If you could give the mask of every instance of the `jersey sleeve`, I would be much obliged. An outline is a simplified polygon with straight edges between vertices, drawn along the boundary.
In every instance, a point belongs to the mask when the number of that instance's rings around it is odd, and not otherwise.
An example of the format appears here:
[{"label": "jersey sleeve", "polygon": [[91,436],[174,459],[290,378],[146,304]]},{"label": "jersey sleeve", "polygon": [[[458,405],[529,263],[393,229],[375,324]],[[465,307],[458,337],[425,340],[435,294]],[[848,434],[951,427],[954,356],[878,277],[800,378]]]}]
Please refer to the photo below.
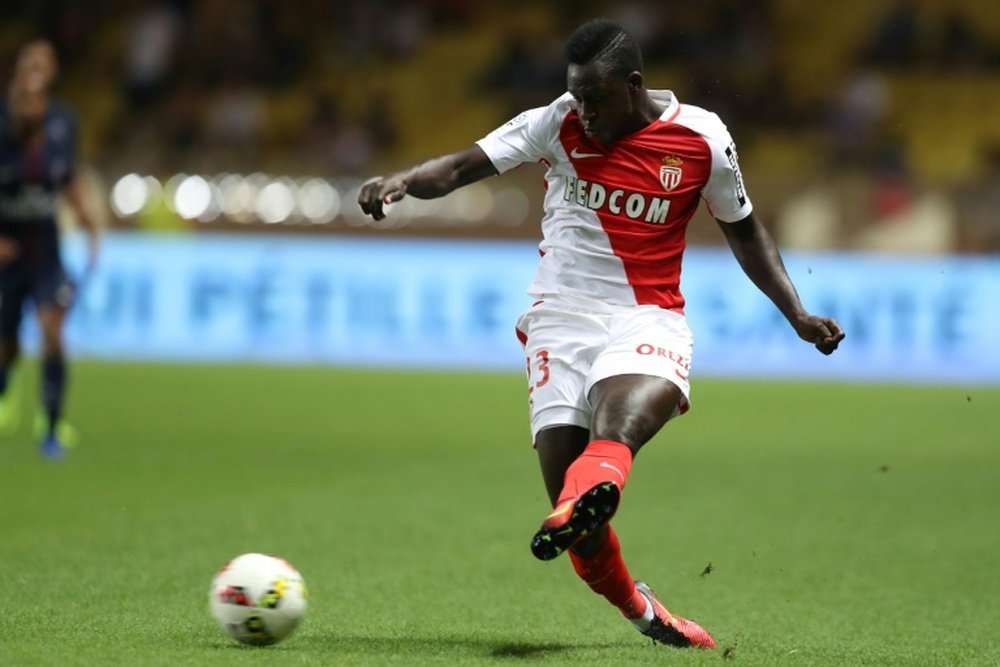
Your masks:
[{"label": "jersey sleeve", "polygon": [[69,165],[69,179],[76,171],[78,157],[79,139],[78,125],[77,118],[72,114],[67,114],[68,135],[67,146],[67,158]]},{"label": "jersey sleeve", "polygon": [[538,162],[543,159],[551,160],[551,150],[549,146],[558,129],[558,124],[553,122],[556,115],[556,105],[561,99],[549,106],[531,109],[518,115],[476,142],[483,150],[499,173],[503,173],[521,164]]},{"label": "jersey sleeve", "polygon": [[716,117],[718,124],[706,138],[712,152],[712,168],[709,179],[702,192],[704,198],[713,217],[723,222],[736,222],[744,219],[752,212],[753,207],[745,188],[739,165],[735,144],[724,124]]},{"label": "jersey sleeve", "polygon": [[76,170],[77,162],[77,153],[78,131],[76,118],[74,114],[65,108],[58,107],[48,120],[46,129],[49,141],[50,159],[50,171],[56,185],[61,187],[66,185],[71,181]]}]

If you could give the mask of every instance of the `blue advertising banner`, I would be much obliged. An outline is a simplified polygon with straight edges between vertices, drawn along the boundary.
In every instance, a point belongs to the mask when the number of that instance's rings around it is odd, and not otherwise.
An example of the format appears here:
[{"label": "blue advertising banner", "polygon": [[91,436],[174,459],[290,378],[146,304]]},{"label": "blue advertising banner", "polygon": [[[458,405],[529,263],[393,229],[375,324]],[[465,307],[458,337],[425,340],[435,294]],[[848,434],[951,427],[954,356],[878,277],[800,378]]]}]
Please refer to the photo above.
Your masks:
[{"label": "blue advertising banner", "polygon": [[772,304],[751,285],[727,250],[690,250],[681,284],[689,305],[687,312],[695,337],[695,366],[712,375],[783,377],[821,377],[848,380],[985,383],[1000,384],[1000,329],[1000,257],[905,258],[870,255],[784,253],[785,264],[806,308],[815,314],[836,317],[848,335],[838,350],[828,358],[800,341]]},{"label": "blue advertising banner", "polygon": [[530,247],[523,244],[362,240],[323,238],[247,237],[228,235],[166,236],[115,234],[106,239],[100,269],[88,280],[70,322],[70,340],[78,356],[220,361],[246,361],[475,368],[520,368],[518,347],[512,323],[524,307],[532,269]]},{"label": "blue advertising banner", "polygon": [[[395,240],[320,237],[242,236],[205,234],[170,236],[118,232],[107,235],[100,266],[84,285],[69,324],[68,336],[73,355],[106,358],[518,370],[524,363],[513,330],[515,319],[530,304],[526,294],[538,256],[535,244],[523,242]],[[704,376],[753,377],[1000,384],[1000,257],[912,258],[832,254],[785,254],[786,265],[808,310],[838,318],[849,335],[839,351],[827,358],[799,339],[767,299],[748,281],[727,249],[690,248],[686,256],[682,284],[695,341],[693,372]],[[80,266],[83,246],[75,239],[66,248],[71,265]]]}]

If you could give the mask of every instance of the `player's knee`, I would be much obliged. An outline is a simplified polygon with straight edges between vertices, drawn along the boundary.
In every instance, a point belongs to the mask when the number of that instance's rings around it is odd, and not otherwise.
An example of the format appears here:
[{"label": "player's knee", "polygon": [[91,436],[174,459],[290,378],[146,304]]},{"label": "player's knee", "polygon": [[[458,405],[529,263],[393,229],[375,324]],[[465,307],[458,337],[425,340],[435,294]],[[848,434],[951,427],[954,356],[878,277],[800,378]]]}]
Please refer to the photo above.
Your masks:
[{"label": "player's knee", "polygon": [[49,359],[63,356],[63,348],[61,332],[51,332],[46,331],[43,336],[42,347],[42,352],[44,357]]},{"label": "player's knee", "polygon": [[592,439],[607,440],[624,443],[636,452],[663,426],[645,414],[633,414],[617,415],[613,419],[601,420],[596,419],[592,431]]}]

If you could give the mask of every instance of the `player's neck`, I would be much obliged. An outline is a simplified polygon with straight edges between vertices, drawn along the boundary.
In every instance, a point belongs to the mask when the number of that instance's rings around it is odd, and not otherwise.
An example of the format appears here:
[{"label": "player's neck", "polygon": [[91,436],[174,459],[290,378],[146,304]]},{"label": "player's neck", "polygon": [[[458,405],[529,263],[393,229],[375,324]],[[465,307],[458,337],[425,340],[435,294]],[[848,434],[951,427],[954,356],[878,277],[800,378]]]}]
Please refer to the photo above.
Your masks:
[{"label": "player's neck", "polygon": [[641,94],[640,103],[640,112],[644,121],[644,126],[652,123],[661,117],[666,107],[652,97],[646,89],[643,89]]},{"label": "player's neck", "polygon": [[631,135],[644,129],[660,118],[666,107],[662,105],[650,96],[648,92],[644,88],[636,102],[634,121],[625,136]]}]

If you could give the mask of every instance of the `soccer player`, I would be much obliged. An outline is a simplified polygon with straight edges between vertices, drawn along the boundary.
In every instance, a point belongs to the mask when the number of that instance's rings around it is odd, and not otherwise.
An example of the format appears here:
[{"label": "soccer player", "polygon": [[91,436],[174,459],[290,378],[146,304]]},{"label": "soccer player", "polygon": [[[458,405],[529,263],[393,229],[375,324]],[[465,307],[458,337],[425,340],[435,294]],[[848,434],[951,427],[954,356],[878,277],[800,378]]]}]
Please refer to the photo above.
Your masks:
[{"label": "soccer player", "polygon": [[802,306],[773,241],[755,216],[739,170],[735,146],[724,124],[715,114],[680,102],[670,91],[646,89],[641,53],[634,39],[617,25],[601,18],[578,27],[565,46],[568,91],[546,107],[525,111],[463,151],[440,157],[362,186],[358,202],[365,213],[381,220],[385,205],[404,197],[433,198],[524,163],[540,161],[547,167],[540,263],[529,292],[536,302],[516,323],[527,358],[532,432],[546,488],[554,507],[530,542],[533,555],[546,561],[567,550],[576,573],[648,637],[671,646],[715,648],[715,641],[699,624],[670,613],[646,584],[634,580],[624,562],[619,541],[610,523],[636,454],[668,420],[688,410],[692,336],[684,317],[679,281],[686,226],[703,198],[748,277],[770,298],[799,336],[825,354],[833,353],[845,335],[835,320],[809,314]]},{"label": "soccer player", "polygon": [[33,302],[42,335],[41,390],[44,413],[40,453],[48,459],[61,459],[64,455],[64,441],[70,431],[61,419],[67,376],[63,337],[64,320],[74,297],[74,287],[61,262],[56,211],[60,196],[65,196],[82,227],[89,233],[89,271],[97,260],[98,230],[84,203],[81,185],[75,171],[76,124],[71,112],[51,101],[49,89],[56,72],[54,52],[48,42],[35,41],[23,46],[4,103],[0,102],[0,428],[10,433],[17,426],[18,408],[9,391],[10,372],[20,353],[19,332],[25,302]]}]

